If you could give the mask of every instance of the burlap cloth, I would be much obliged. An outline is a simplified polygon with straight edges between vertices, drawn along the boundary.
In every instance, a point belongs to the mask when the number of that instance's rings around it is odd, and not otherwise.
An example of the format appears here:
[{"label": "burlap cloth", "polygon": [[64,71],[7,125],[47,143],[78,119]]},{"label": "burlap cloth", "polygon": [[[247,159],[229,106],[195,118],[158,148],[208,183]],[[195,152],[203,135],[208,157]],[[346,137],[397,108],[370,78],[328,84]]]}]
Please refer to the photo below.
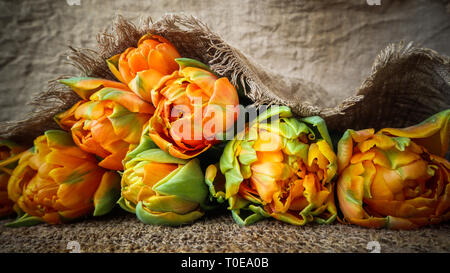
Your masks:
[{"label": "burlap cloth", "polygon": [[[120,16],[116,18],[111,28],[97,36],[98,46],[94,50],[71,47],[68,56],[70,63],[76,67],[81,75],[113,79],[104,60],[135,44],[141,35],[148,32],[162,35],[171,41],[179,50],[182,56],[194,58],[209,64],[216,73],[227,77],[257,104],[281,104],[290,106],[298,116],[321,115],[327,122],[329,129],[338,133],[348,128],[360,129],[370,127],[380,128],[386,126],[401,127],[417,123],[432,114],[450,107],[450,58],[433,50],[417,46],[409,41],[389,44],[376,57],[369,75],[356,90],[346,89],[338,91],[321,86],[324,81],[315,81],[312,75],[280,73],[267,64],[263,65],[238,49],[230,45],[195,17],[181,14],[169,14],[154,22],[145,17],[135,26]],[[336,224],[327,227],[314,225],[299,228],[274,221],[265,221],[247,228],[241,228],[234,224],[229,216],[206,218],[192,225],[181,228],[153,227],[141,224],[133,216],[120,212],[105,218],[56,227],[44,225],[30,228],[10,229],[0,228],[0,251],[64,251],[68,240],[79,241],[84,251],[162,251],[166,252],[189,251],[262,251],[281,252],[366,251],[367,241],[379,240],[383,251],[449,251],[449,225],[407,232],[370,230]],[[31,99],[32,111],[23,118],[0,123],[0,137],[27,143],[46,129],[57,128],[52,119],[55,114],[70,107],[78,98],[72,91],[52,80],[47,89]],[[331,6],[314,1],[305,1],[297,7],[301,14],[323,10],[325,14]],[[367,5],[336,1],[332,6],[348,11],[347,15]],[[448,40],[450,22],[444,20],[440,30],[432,34]],[[364,31],[365,23],[342,35],[332,37],[346,39],[354,31]],[[396,4],[387,3],[377,11],[382,19],[384,12]],[[437,2],[444,7],[444,17],[448,1],[433,1],[434,6]],[[393,23],[403,17],[388,17]],[[347,60],[347,65],[357,62],[357,55],[354,60]],[[325,51],[334,50],[332,43]],[[305,21],[301,18],[293,17],[300,23]],[[353,47],[366,45],[353,43]],[[324,32],[334,33],[332,28]],[[61,74],[57,73],[53,77],[58,78]]]},{"label": "burlap cloth", "polygon": [[69,241],[77,241],[80,245],[81,252],[300,252],[304,253],[309,252],[319,253],[328,252],[370,252],[374,249],[368,249],[369,242],[374,241],[379,243],[381,253],[388,252],[450,252],[449,236],[450,232],[450,224],[410,231],[374,230],[351,226],[336,224],[325,226],[315,224],[302,227],[293,226],[277,221],[265,220],[248,227],[238,227],[230,215],[220,215],[203,218],[193,224],[179,228],[174,227],[152,226],[141,223],[135,216],[123,211],[116,211],[113,215],[109,215],[99,219],[89,219],[82,222],[58,226],[43,225],[25,228],[7,228],[2,225],[7,221],[0,221],[0,252],[71,252],[67,248]]},{"label": "burlap cloth", "polygon": [[[342,132],[348,128],[354,129],[392,127],[404,127],[417,123],[434,114],[450,107],[450,58],[431,49],[417,47],[411,42],[390,44],[378,54],[373,64],[371,73],[356,92],[346,90],[347,97],[339,101],[339,95],[325,89],[315,82],[306,80],[300,74],[295,77],[275,72],[269,67],[262,65],[229,44],[202,22],[195,17],[182,14],[167,14],[154,23],[150,17],[143,17],[137,26],[120,16],[116,17],[109,31],[97,35],[97,49],[75,48],[71,46],[68,55],[69,62],[85,76],[115,79],[106,64],[105,60],[131,46],[135,46],[142,35],[148,32],[164,36],[174,44],[182,56],[199,60],[209,65],[218,75],[228,77],[233,84],[239,87],[256,105],[267,104],[289,105],[297,116],[321,115],[326,121],[330,131]],[[46,91],[38,93],[30,102],[35,108],[23,120],[7,121],[0,124],[0,138],[7,138],[20,142],[28,143],[46,129],[57,128],[53,118],[55,114],[67,109],[79,100],[78,96],[67,87],[52,80]]]}]

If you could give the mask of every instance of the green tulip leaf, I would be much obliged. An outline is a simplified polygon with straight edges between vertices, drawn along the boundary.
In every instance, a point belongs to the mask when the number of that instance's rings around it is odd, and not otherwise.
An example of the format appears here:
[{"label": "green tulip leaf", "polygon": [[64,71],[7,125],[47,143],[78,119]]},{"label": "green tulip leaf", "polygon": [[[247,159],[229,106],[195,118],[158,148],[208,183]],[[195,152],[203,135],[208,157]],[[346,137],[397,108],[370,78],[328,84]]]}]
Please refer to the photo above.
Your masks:
[{"label": "green tulip leaf", "polygon": [[200,203],[204,202],[208,194],[208,191],[204,182],[204,176],[199,163],[199,159],[193,159],[183,166],[174,171],[154,185],[153,188],[154,191],[160,194],[169,195],[174,195],[185,200]]},{"label": "green tulip leaf", "polygon": [[5,226],[10,227],[26,227],[33,226],[44,222],[41,217],[31,216],[27,214],[24,214],[24,215],[12,222],[5,224]]}]

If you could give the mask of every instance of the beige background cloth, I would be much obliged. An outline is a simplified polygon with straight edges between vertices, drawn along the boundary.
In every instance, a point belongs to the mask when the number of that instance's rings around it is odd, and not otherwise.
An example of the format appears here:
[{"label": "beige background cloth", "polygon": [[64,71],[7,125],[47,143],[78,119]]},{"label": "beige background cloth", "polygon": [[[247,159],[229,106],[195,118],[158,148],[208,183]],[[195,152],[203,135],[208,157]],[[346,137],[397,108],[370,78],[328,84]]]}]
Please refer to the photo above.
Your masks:
[{"label": "beige background cloth", "polygon": [[[80,6],[69,6],[66,1],[0,1],[4,13],[0,19],[5,28],[1,29],[1,64],[0,121],[20,120],[31,107],[25,107],[24,103],[31,101],[32,94],[46,88],[46,82],[62,75],[80,73],[67,63],[64,54],[68,44],[78,47],[93,48],[96,44],[96,33],[106,30],[117,13],[136,22],[140,16],[152,16],[155,20],[167,12],[183,12],[197,16],[224,40],[265,67],[289,77],[297,77],[314,83],[317,90],[326,90],[328,96],[323,100],[331,106],[355,93],[370,74],[373,61],[380,51],[393,42],[413,41],[425,47],[433,49],[443,56],[449,55],[450,26],[448,1],[382,1],[382,6],[369,6],[363,1],[175,1],[107,1],[80,1]],[[140,224],[134,216],[119,212],[108,217],[56,227],[45,225],[30,228],[10,229],[0,227],[0,252],[19,251],[43,252],[64,251],[68,240],[79,240],[83,251],[162,251],[166,252],[197,251],[326,252],[367,252],[367,241],[379,240],[383,252],[407,251],[412,252],[435,251],[449,252],[449,224],[412,231],[369,230],[357,227],[340,225],[296,227],[273,221],[264,221],[251,227],[241,228],[234,224],[229,216],[206,218],[192,225],[180,228],[157,227]],[[449,83],[447,65],[444,60],[443,80],[445,93]]]},{"label": "beige background cloth", "polygon": [[59,75],[72,75],[77,72],[75,68],[67,64],[65,54],[68,45],[95,49],[97,33],[108,28],[115,15],[120,14],[136,23],[141,16],[150,16],[156,20],[167,12],[181,12],[198,17],[230,44],[239,49],[265,67],[289,76],[302,78],[315,83],[333,95],[325,100],[331,105],[353,94],[370,74],[372,65],[379,52],[391,43],[402,41],[411,41],[445,55],[450,56],[450,11],[449,0],[383,1],[381,6],[370,6],[363,0],[292,1],[260,0],[241,1],[173,0],[135,1],[115,0],[106,2],[79,0],[80,5],[69,6],[65,0],[27,0],[23,1],[0,1],[2,11],[0,35],[1,39],[0,70],[0,121],[21,119],[33,107],[23,105],[31,100],[32,94],[45,90],[48,81]]}]

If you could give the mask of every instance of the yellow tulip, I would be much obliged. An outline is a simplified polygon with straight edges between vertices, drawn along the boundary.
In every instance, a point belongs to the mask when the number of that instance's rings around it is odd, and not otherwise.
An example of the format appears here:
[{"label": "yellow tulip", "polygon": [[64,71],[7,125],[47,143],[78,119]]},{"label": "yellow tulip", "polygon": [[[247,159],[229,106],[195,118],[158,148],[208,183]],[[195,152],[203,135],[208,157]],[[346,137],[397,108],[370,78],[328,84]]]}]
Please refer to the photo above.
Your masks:
[{"label": "yellow tulip", "polygon": [[122,178],[122,196],[119,202],[122,208],[137,215],[138,219],[147,224],[170,225],[179,225],[189,223],[203,216],[204,212],[201,206],[207,198],[207,188],[204,182],[204,177],[198,159],[193,159],[189,160],[176,158],[158,148],[148,136],[144,135],[139,145],[128,153],[124,161],[125,169]]},{"label": "yellow tulip", "polygon": [[52,224],[57,224],[86,215],[93,211],[95,216],[102,215],[110,211],[120,196],[120,176],[115,172],[110,172],[98,166],[96,158],[77,147],[68,133],[57,130],[49,130],[43,135],[35,139],[33,148],[22,154],[17,166],[12,173],[8,183],[8,194],[24,214],[14,222],[7,224],[11,226],[17,226],[30,225],[45,221]]},{"label": "yellow tulip", "polygon": [[0,217],[6,216],[11,214],[14,212],[13,208],[14,202],[8,198],[7,187],[10,176],[12,173],[13,169],[17,166],[17,162],[25,148],[10,141],[4,140],[0,140]]}]

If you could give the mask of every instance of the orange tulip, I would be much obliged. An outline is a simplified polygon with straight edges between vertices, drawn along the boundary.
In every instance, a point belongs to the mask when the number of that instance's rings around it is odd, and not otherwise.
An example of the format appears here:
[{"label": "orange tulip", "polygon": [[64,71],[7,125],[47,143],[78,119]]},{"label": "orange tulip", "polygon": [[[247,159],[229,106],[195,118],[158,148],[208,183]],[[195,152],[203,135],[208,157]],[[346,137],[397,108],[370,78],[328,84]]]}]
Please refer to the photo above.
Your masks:
[{"label": "orange tulip", "polygon": [[97,155],[102,159],[98,166],[113,170],[123,170],[123,166],[122,162],[130,146],[134,144],[138,144],[144,127],[154,112],[154,107],[140,98],[125,85],[121,83],[102,79],[81,77],[61,80],[61,82],[69,86],[83,99],[66,111],[55,116],[55,119],[62,129],[71,130],[72,136],[76,144],[85,151]]},{"label": "orange tulip", "polygon": [[450,163],[443,157],[447,153],[450,134],[450,109],[433,116],[417,125],[402,129],[386,128],[375,133],[373,129],[368,129],[359,131],[347,130],[339,142],[338,153],[339,179],[337,189],[340,207],[344,215],[346,221],[362,226],[376,228],[386,227],[394,229],[411,229],[430,224],[435,224],[450,219]]},{"label": "orange tulip", "polygon": [[120,196],[120,176],[115,172],[109,172],[97,166],[97,161],[95,157],[83,151],[77,147],[68,133],[56,130],[51,130],[34,140],[34,148],[27,151],[22,155],[17,166],[12,173],[8,185],[8,196],[25,214],[13,222],[7,225],[12,226],[19,226],[35,224],[44,221],[52,224],[56,224],[80,217],[94,211],[94,216],[103,215],[111,210]]},{"label": "orange tulip", "polygon": [[[228,142],[220,159],[220,169],[223,176],[219,174],[217,165],[211,165],[206,169],[205,182],[209,185],[211,198],[215,198],[219,203],[228,200],[230,209],[235,220],[239,225],[248,225],[266,217],[272,217],[285,222],[296,225],[304,225],[310,222],[325,224],[333,222],[337,216],[337,212],[334,201],[332,180],[337,172],[336,157],[324,121],[318,116],[299,119],[293,118],[289,107],[275,107],[268,110],[249,125],[244,135],[238,134],[232,141]],[[272,119],[279,114],[277,119],[270,123],[265,121]]]},{"label": "orange tulip", "polygon": [[180,70],[162,78],[156,87],[152,88],[151,95],[153,104],[156,108],[155,113],[149,122],[149,135],[160,148],[175,157],[183,159],[187,159],[195,157],[208,149],[220,140],[217,136],[233,126],[237,118],[239,99],[236,89],[225,77],[219,78],[209,71],[207,66],[197,61],[189,59],[176,59],[180,66]]},{"label": "orange tulip", "polygon": [[152,87],[156,85],[163,76],[171,74],[178,69],[178,65],[175,61],[176,58],[180,58],[180,55],[174,46],[166,39],[158,35],[146,34],[138,41],[137,48],[131,47],[127,49],[122,53],[116,55],[107,60],[107,64],[112,72],[118,80],[130,86],[133,91],[146,101],[151,101],[150,94]]},{"label": "orange tulip", "polygon": [[13,207],[14,204],[12,200],[10,200],[7,193],[7,189],[8,181],[13,170],[16,166],[21,154],[25,149],[25,148],[10,141],[4,140],[0,140],[0,217],[6,216],[14,212]]}]

